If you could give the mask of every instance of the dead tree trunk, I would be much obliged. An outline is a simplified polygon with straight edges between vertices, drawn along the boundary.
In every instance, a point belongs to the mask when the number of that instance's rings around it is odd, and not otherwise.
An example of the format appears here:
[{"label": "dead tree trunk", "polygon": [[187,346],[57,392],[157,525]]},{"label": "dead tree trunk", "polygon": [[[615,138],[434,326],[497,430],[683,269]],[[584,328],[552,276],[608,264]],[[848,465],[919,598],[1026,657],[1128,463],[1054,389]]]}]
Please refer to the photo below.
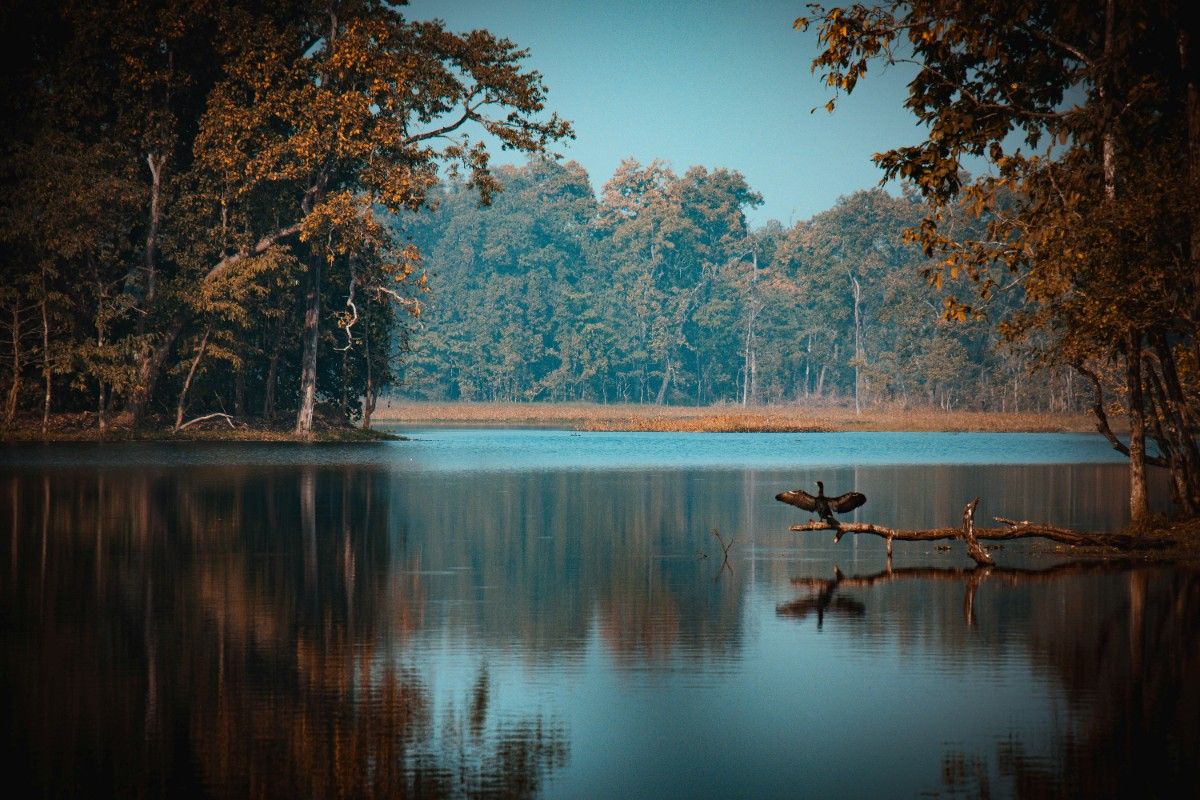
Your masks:
[{"label": "dead tree trunk", "polygon": [[187,397],[193,377],[204,354],[211,329],[211,324],[205,330],[197,352],[193,359],[179,396],[176,411],[174,431],[178,432],[181,428],[186,407]]},{"label": "dead tree trunk", "polygon": [[281,356],[282,340],[282,323],[277,327],[268,364],[268,368],[265,383],[262,411],[262,416],[269,421],[273,421],[275,416],[275,407],[276,389],[278,377],[278,367]]}]

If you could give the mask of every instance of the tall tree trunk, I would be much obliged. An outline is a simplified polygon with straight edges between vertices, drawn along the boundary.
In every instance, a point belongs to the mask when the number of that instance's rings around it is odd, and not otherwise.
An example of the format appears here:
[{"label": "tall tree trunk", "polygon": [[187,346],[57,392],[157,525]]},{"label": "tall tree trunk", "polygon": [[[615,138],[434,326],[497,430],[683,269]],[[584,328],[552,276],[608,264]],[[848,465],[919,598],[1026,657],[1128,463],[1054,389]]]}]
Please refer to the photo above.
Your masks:
[{"label": "tall tree trunk", "polygon": [[[102,359],[106,341],[107,315],[106,303],[107,297],[107,290],[100,278],[92,255],[89,251],[87,260],[95,278],[98,298],[95,318],[97,351]],[[97,424],[98,430],[102,433],[107,430],[107,388],[103,377],[98,377]]]},{"label": "tall tree trunk", "polygon": [[44,384],[43,410],[41,430],[44,436],[48,431],[49,418],[52,398],[52,374],[50,354],[50,339],[48,305],[48,300],[46,296],[45,278],[43,273],[42,290],[42,299],[40,304],[42,328],[42,373]]},{"label": "tall tree trunk", "polygon": [[146,156],[151,175],[149,223],[145,246],[146,295],[144,304],[148,307],[156,297],[157,240],[161,222],[161,200],[162,174],[166,161],[166,156],[155,153],[150,153]]},{"label": "tall tree trunk", "polygon": [[275,401],[278,367],[280,355],[277,343],[276,348],[270,357],[267,375],[262,412],[264,417],[269,420],[275,417]]},{"label": "tall tree trunk", "polygon": [[363,414],[361,427],[365,430],[370,428],[371,417],[376,406],[378,394],[374,381],[370,347],[371,343],[369,323],[364,328],[364,354],[366,374],[366,386],[363,404]]},{"label": "tall tree trunk", "polygon": [[[1131,330],[1126,336],[1126,377],[1129,409],[1130,435],[1129,455],[1130,463],[1130,507],[1131,521],[1136,524],[1148,515],[1145,451],[1145,416],[1142,381],[1141,356],[1141,332]],[[1101,138],[1104,195],[1110,205],[1117,201],[1116,144],[1115,139],[1116,115],[1110,107],[1114,99],[1108,96],[1109,75],[1100,75],[1099,93],[1105,118]],[[1115,0],[1105,0],[1105,17],[1103,46],[1104,64],[1114,64],[1115,34]]]},{"label": "tall tree trunk", "polygon": [[853,287],[853,305],[855,332],[855,343],[854,370],[855,380],[854,395],[856,416],[861,414],[860,395],[860,367],[863,359],[862,342],[861,297],[861,286],[856,277],[852,275],[851,279]]},{"label": "tall tree trunk", "polygon": [[670,383],[672,375],[672,363],[668,357],[665,364],[665,368],[663,378],[658,391],[655,402],[656,405],[661,405],[665,402],[666,393]]},{"label": "tall tree trunk", "polygon": [[[150,313],[150,308],[156,297],[157,277],[157,242],[161,221],[161,197],[162,175],[166,158],[155,153],[149,153],[146,158],[151,174],[148,220],[143,267],[145,287],[141,313],[137,315],[137,335],[142,338],[146,332],[146,321]],[[141,423],[145,407],[153,393],[163,361],[178,335],[178,332],[153,346],[146,340],[139,347],[137,359],[138,382],[129,404],[135,428]],[[178,329],[182,331],[182,318]]]},{"label": "tall tree trunk", "polygon": [[744,337],[743,358],[743,370],[744,378],[742,398],[743,408],[753,401],[755,393],[755,325],[757,311],[755,307],[756,298],[755,294],[758,274],[758,266],[757,251],[752,249],[752,269],[746,304],[746,328]]},{"label": "tall tree trunk", "polygon": [[[1102,110],[1105,115],[1101,140],[1103,175],[1105,196],[1110,202],[1116,200],[1116,160],[1115,133],[1116,115],[1106,102],[1108,98],[1108,86],[1110,79],[1108,75],[1101,75],[1098,84],[1098,89]],[[1113,63],[1112,59],[1114,47],[1115,13],[1115,0],[1105,0],[1105,23],[1103,47],[1104,64],[1108,65]]]},{"label": "tall tree trunk", "polygon": [[278,374],[278,368],[283,342],[283,317],[277,321],[272,341],[264,390],[262,414],[265,419],[272,420],[276,414],[275,405]]},{"label": "tall tree trunk", "polygon": [[182,311],[178,311],[173,318],[170,326],[156,345],[148,349],[149,357],[140,360],[138,368],[138,379],[128,404],[133,420],[135,428],[142,423],[146,409],[152,397],[164,363],[186,323],[186,314]]},{"label": "tall tree trunk", "polygon": [[320,258],[314,258],[309,273],[309,283],[306,294],[306,305],[303,331],[302,335],[303,349],[301,365],[300,400],[295,433],[301,435],[307,435],[311,433],[315,401],[317,377],[317,352],[319,341],[318,337],[319,329],[321,265]]},{"label": "tall tree trunk", "polygon": [[200,345],[192,362],[179,396],[176,411],[174,430],[178,431],[182,425],[189,389],[198,366],[203,357],[211,330],[211,323],[205,329]]},{"label": "tall tree trunk", "polygon": [[[1200,26],[1195,15],[1184,14],[1181,19],[1178,39],[1181,72],[1185,80],[1185,101],[1184,105],[1187,123],[1189,190],[1193,198],[1200,193],[1200,59],[1197,55],[1197,49],[1200,45]],[[1200,338],[1200,293],[1200,210],[1193,204],[1191,210],[1192,215],[1190,233],[1189,254],[1192,265],[1193,285],[1192,336]]]},{"label": "tall tree trunk", "polygon": [[340,384],[341,383],[339,406],[340,413],[344,420],[349,421],[348,389],[349,367],[349,348],[342,351]]},{"label": "tall tree trunk", "polygon": [[1163,409],[1171,441],[1170,447],[1177,455],[1179,476],[1182,492],[1180,502],[1186,514],[1200,513],[1200,453],[1194,433],[1194,422],[1176,365],[1175,354],[1165,334],[1160,331],[1152,335],[1152,343],[1162,374]]},{"label": "tall tree trunk", "polygon": [[245,353],[239,353],[238,363],[235,369],[234,400],[234,413],[237,418],[241,419],[245,419]]},{"label": "tall tree trunk", "polygon": [[107,386],[103,380],[99,380],[97,411],[97,424],[98,430],[102,433],[106,431],[108,426],[107,415]]},{"label": "tall tree trunk", "polygon": [[1136,524],[1145,519],[1149,512],[1147,493],[1145,453],[1145,415],[1142,386],[1141,349],[1140,334],[1131,331],[1126,338],[1126,377],[1128,397],[1130,429],[1129,458],[1130,462],[1130,511],[1131,521]]},{"label": "tall tree trunk", "polygon": [[17,404],[20,388],[22,363],[21,354],[21,326],[19,298],[14,298],[10,307],[11,313],[11,358],[12,380],[10,387],[5,409],[5,426],[11,426],[15,418]]},{"label": "tall tree trunk", "polygon": [[1187,469],[1182,452],[1177,446],[1178,440],[1175,434],[1172,412],[1163,381],[1155,370],[1153,361],[1148,359],[1143,362],[1142,367],[1145,380],[1145,391],[1150,411],[1148,418],[1149,435],[1158,444],[1161,460],[1165,461],[1171,477],[1174,499],[1186,514],[1194,514],[1190,501],[1191,494],[1187,485]]}]

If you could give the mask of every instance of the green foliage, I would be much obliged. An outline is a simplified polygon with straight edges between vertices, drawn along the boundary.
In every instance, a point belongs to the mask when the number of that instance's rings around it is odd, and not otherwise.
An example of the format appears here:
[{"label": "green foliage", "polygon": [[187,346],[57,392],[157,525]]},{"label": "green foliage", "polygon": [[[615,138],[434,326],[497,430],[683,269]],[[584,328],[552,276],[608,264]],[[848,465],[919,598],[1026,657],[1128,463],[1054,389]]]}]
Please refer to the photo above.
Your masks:
[{"label": "green foliage", "polygon": [[[299,410],[297,429],[307,430],[315,401],[333,404],[344,421],[393,379],[396,346],[426,287],[420,253],[383,219],[401,210],[419,211],[442,169],[486,201],[496,189],[483,136],[508,149],[537,153],[572,133],[569,124],[544,110],[546,90],[539,73],[522,68],[526,51],[483,30],[455,35],[438,22],[410,22],[391,4],[370,0],[251,2],[171,0],[43,3],[19,0],[0,9],[4,29],[20,41],[20,67],[0,77],[0,107],[9,130],[0,152],[0,244],[4,258],[8,336],[6,420],[33,406],[33,380],[43,380],[59,409],[94,408],[101,424],[114,408],[153,416],[184,402],[245,417]],[[297,374],[312,393],[294,390]]]},{"label": "green foliage", "polygon": [[[999,348],[996,333],[981,322],[955,326],[943,322],[920,271],[929,264],[919,249],[905,243],[903,231],[919,223],[928,207],[913,196],[895,198],[879,190],[844,197],[835,208],[787,230],[775,223],[750,232],[742,211],[758,197],[735,172],[691,168],[680,178],[664,164],[623,163],[595,201],[587,176],[578,165],[537,161],[496,171],[504,191],[484,208],[462,184],[450,183],[438,190],[436,213],[396,221],[410,229],[426,258],[433,288],[411,341],[412,353],[399,391],[413,398],[478,400],[570,400],[656,402],[666,381],[663,402],[836,402],[854,396],[856,365],[862,401],[991,409],[1077,408],[1083,399],[1060,371],[1051,382],[1027,383],[1020,355]],[[861,352],[856,357],[852,277],[861,283]]]},{"label": "green foliage", "polygon": [[[812,5],[813,17],[796,20],[798,29],[816,25],[822,50],[811,65],[836,92],[851,92],[874,61],[906,61],[918,66],[906,103],[926,128],[925,142],[880,152],[875,159],[889,178],[904,178],[931,202],[930,213],[909,235],[933,260],[926,273],[939,289],[957,279],[971,281],[971,289],[945,298],[945,317],[961,321],[982,315],[1006,287],[1022,292],[1021,299],[995,311],[1006,337],[1044,367],[1070,367],[1095,384],[1098,421],[1116,448],[1130,454],[1133,518],[1146,514],[1144,462],[1170,468],[1177,503],[1188,513],[1200,513],[1200,385],[1190,367],[1200,336],[1200,63],[1196,50],[1200,32],[1190,7],[1175,0],[1083,2],[922,0],[828,9]],[[1126,445],[1107,428],[1105,387],[1122,395],[1132,435]],[[986,158],[988,170],[971,181],[962,170],[967,158]],[[1148,431],[1161,455],[1147,458],[1143,444]]]}]

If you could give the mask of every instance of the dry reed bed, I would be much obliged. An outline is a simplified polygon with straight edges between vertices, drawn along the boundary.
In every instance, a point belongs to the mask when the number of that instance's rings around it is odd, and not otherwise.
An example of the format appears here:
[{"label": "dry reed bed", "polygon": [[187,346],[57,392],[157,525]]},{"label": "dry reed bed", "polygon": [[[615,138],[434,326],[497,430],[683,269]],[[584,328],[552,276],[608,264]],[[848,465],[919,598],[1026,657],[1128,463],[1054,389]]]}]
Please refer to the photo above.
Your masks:
[{"label": "dry reed bed", "polygon": [[394,402],[377,410],[373,420],[380,423],[544,426],[596,431],[722,432],[948,431],[953,432],[1082,432],[1095,430],[1093,418],[1084,414],[1008,414],[964,411],[943,411],[936,409],[870,409],[857,416],[851,408],[778,406],[766,407],[715,406],[703,407],[529,403],[434,403]]}]

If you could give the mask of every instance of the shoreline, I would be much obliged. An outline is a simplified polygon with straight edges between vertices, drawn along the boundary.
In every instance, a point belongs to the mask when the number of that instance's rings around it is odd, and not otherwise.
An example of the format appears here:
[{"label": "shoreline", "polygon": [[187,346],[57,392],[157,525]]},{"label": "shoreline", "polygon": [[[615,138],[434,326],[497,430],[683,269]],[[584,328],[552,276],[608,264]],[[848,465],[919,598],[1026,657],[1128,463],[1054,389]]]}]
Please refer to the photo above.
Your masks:
[{"label": "shoreline", "polygon": [[1096,433],[1096,424],[1091,413],[1069,413],[946,411],[938,409],[870,408],[856,414],[853,409],[840,406],[665,406],[630,404],[562,403],[470,403],[391,401],[377,408],[370,428],[324,425],[307,436],[297,436],[288,428],[241,424],[234,428],[218,423],[176,432],[168,428],[133,429],[118,422],[102,433],[91,424],[87,414],[65,414],[53,416],[48,433],[42,434],[40,419],[0,431],[0,443],[39,442],[109,442],[132,441],[345,443],[402,440],[404,428],[427,427],[562,429],[587,432],[744,433],[828,433],[851,432],[976,433]]},{"label": "shoreline", "polygon": [[171,442],[182,443],[251,443],[342,444],[408,440],[405,436],[387,430],[333,427],[316,430],[306,436],[299,436],[289,430],[257,427],[246,425],[235,429],[223,428],[194,429],[178,432],[167,429],[150,428],[135,430],[125,427],[114,427],[102,432],[95,428],[53,427],[43,435],[40,425],[0,431],[0,445],[74,443]]},{"label": "shoreline", "polygon": [[852,409],[836,406],[663,406],[628,404],[560,403],[449,403],[394,401],[378,406],[372,420],[375,425],[400,426],[428,426],[564,428],[581,431],[712,432],[781,433],[826,432],[954,432],[1093,433],[1096,429],[1092,414],[974,412],[933,409],[868,409],[857,415]]}]

